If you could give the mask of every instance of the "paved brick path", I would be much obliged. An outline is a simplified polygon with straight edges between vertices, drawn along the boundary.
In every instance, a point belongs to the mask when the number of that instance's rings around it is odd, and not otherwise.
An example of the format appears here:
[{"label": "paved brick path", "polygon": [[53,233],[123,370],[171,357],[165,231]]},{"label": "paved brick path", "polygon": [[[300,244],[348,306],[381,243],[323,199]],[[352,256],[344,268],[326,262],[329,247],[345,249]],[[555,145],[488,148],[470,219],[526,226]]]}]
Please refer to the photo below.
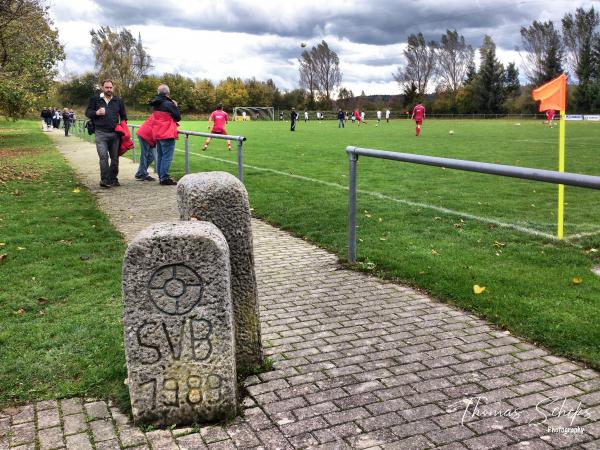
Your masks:
[{"label": "paved brick path", "polygon": [[[245,400],[245,416],[226,426],[147,431],[131,426],[129,419],[108,403],[91,399],[71,399],[41,402],[0,412],[0,449],[159,449],[302,448],[479,449],[506,448],[517,449],[600,449],[600,374],[497,330],[474,316],[435,301],[411,289],[340,268],[334,256],[255,219],[253,227],[265,352],[275,361],[275,370],[247,380],[249,396]],[[121,188],[98,192],[99,203],[128,239],[151,221],[177,218],[175,188],[133,180],[134,166],[122,159]],[[92,191],[98,191],[97,158],[93,147],[74,138],[67,139],[56,134],[52,137]],[[571,427],[582,426],[583,433],[552,433],[547,427]],[[579,408],[576,418],[566,412]]]}]

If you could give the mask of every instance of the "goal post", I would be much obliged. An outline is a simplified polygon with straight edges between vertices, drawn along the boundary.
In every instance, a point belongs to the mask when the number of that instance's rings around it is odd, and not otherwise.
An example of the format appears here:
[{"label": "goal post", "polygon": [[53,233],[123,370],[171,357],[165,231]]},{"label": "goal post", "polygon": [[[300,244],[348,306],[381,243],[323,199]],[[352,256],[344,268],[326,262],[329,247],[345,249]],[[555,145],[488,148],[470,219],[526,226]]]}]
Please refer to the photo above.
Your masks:
[{"label": "goal post", "polygon": [[254,120],[267,120],[274,121],[274,107],[251,107],[234,107],[233,112],[233,121]]}]

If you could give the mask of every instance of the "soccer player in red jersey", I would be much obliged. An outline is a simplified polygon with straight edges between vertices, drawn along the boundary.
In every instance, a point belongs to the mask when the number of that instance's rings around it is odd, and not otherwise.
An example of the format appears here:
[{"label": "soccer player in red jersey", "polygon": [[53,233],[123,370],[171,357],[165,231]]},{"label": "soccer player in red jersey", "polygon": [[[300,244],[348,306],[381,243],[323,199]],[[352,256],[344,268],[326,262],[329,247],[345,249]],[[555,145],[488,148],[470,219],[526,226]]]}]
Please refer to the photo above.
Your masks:
[{"label": "soccer player in red jersey", "polygon": [[553,128],[554,126],[554,118],[556,111],[553,109],[548,109],[547,111],[546,109],[546,114],[547,122],[550,128]]},{"label": "soccer player in red jersey", "polygon": [[[228,114],[223,110],[223,106],[219,104],[216,110],[212,112],[210,116],[208,121],[209,123],[208,128],[212,134],[218,134],[227,135],[225,128],[225,126],[228,122]],[[204,144],[203,151],[207,150],[209,144],[212,138],[208,137]],[[227,147],[231,152],[231,141],[227,139]],[[213,122],[212,131],[211,128],[211,122]]]},{"label": "soccer player in red jersey", "polygon": [[419,136],[420,134],[422,124],[425,117],[425,107],[419,102],[418,102],[413,109],[411,118],[415,120],[416,126],[416,136]]},{"label": "soccer player in red jersey", "polygon": [[360,128],[361,122],[361,116],[359,111],[357,110],[356,109],[353,113],[353,116],[357,123]]}]

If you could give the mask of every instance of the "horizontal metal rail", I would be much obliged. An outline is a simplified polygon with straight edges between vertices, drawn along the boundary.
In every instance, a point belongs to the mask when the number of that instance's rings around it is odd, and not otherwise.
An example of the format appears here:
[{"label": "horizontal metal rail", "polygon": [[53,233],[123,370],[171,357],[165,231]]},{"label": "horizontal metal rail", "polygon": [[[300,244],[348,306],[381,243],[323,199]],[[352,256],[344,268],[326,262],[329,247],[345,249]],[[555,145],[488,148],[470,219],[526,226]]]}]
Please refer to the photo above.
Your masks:
[{"label": "horizontal metal rail", "polygon": [[[247,140],[245,136],[237,136],[209,133],[184,130],[178,130],[178,135],[184,135],[185,151],[185,173],[190,174],[190,163],[189,140],[189,136],[206,137],[225,140],[237,141],[238,174],[238,179],[243,182],[244,180],[243,155],[243,142]],[[132,150],[132,158],[133,162],[136,162],[135,129],[141,127],[139,125],[129,125],[134,146]],[[76,122],[76,126],[78,133],[82,139],[85,139],[85,120],[78,119]],[[154,161],[157,162],[157,156],[156,149],[154,149]],[[89,141],[92,142],[92,135],[89,135]]]},{"label": "horizontal metal rail", "polygon": [[378,150],[349,146],[345,149],[348,154],[350,166],[349,171],[348,256],[350,262],[356,262],[356,203],[357,181],[357,167],[358,157],[361,156],[405,162],[416,164],[434,166],[466,171],[510,177],[556,184],[560,184],[586,188],[600,190],[600,176],[595,176],[515,166],[504,165],[464,160]]}]

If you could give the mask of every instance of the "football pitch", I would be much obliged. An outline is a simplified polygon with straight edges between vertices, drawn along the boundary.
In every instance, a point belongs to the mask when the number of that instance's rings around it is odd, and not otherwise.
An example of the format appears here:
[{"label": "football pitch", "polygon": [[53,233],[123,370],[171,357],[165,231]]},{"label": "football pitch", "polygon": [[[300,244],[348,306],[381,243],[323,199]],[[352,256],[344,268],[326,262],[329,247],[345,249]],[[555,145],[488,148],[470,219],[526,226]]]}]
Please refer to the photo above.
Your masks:
[{"label": "football pitch", "polygon": [[[565,241],[556,240],[557,185],[360,157],[358,164],[358,267],[378,275],[396,279],[430,292],[433,296],[475,312],[516,333],[552,347],[555,351],[587,360],[600,366],[600,278],[590,270],[600,262],[600,191],[566,186]],[[414,122],[406,120],[383,121],[377,128],[375,119],[359,127],[348,122],[345,129],[338,129],[336,121],[299,121],[296,133],[289,132],[289,121],[229,123],[227,133],[248,137],[244,147],[245,182],[255,215],[337,253],[342,260],[347,256],[348,159],[346,145],[553,170],[558,168],[558,127],[550,129],[540,121],[520,120],[426,120],[420,137],[414,137]],[[600,122],[566,122],[566,171],[600,176]],[[222,170],[237,174],[236,145],[229,153],[223,141],[213,140],[205,153],[201,150],[204,139],[190,137],[191,172]],[[184,175],[184,141],[180,138],[171,174],[177,177]],[[207,131],[205,122],[181,122],[180,130]],[[485,286],[485,292],[475,295],[473,285]]]}]

